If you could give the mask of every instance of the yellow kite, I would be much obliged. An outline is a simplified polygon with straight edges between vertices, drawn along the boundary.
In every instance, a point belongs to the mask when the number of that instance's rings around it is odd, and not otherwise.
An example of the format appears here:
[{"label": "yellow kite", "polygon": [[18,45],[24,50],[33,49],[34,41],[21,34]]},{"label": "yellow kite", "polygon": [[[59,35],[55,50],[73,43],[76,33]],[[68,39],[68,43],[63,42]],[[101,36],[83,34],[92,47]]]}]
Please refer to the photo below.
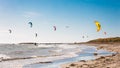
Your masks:
[{"label": "yellow kite", "polygon": [[97,21],[95,21],[95,23],[97,27],[97,32],[99,32],[101,28],[101,26],[99,22]]}]

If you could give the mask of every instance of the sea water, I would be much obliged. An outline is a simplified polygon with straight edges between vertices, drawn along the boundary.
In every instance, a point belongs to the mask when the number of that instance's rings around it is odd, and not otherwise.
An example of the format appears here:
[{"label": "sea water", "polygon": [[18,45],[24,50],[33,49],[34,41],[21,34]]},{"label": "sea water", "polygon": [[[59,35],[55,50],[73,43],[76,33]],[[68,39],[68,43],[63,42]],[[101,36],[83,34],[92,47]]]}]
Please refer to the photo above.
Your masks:
[{"label": "sea water", "polygon": [[[44,44],[40,44],[36,46],[32,44],[26,44],[22,45],[18,44],[1,44],[0,47],[0,56],[1,60],[0,64],[0,68],[59,68],[61,64],[73,62],[83,60],[91,60],[96,58],[93,53],[98,53],[98,55],[109,55],[113,53],[103,50],[97,50],[97,48],[93,46],[89,46],[85,44],[78,44],[80,45],[72,44],[46,44],[48,45]],[[11,60],[1,61],[3,60],[1,59],[13,59]]]}]

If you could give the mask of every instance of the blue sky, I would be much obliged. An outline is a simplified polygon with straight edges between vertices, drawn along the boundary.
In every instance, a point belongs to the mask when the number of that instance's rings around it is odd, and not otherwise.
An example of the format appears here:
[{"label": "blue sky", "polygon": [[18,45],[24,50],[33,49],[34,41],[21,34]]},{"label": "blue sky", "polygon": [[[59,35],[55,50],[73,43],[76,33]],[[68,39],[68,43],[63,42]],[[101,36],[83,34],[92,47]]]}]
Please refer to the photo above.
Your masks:
[{"label": "blue sky", "polygon": [[[10,43],[15,42],[13,43],[26,42],[70,42],[82,42],[87,41],[92,39],[108,37],[113,37],[120,36],[120,1],[118,0],[0,0],[0,43]],[[102,28],[100,32],[96,32],[96,27],[94,23],[95,20],[99,21],[101,24]],[[28,22],[30,22],[30,20],[33,24],[33,28],[30,28]],[[53,26],[57,26],[57,30],[55,31],[53,30]],[[9,34],[8,29],[12,29],[12,34]],[[38,37],[36,38],[35,38],[34,34],[37,33],[38,33]],[[104,32],[107,32],[107,35],[104,35]],[[69,28],[66,28],[66,26],[69,26]],[[82,36],[85,36],[85,38],[82,38]],[[88,37],[88,38],[86,37],[87,35]]]}]

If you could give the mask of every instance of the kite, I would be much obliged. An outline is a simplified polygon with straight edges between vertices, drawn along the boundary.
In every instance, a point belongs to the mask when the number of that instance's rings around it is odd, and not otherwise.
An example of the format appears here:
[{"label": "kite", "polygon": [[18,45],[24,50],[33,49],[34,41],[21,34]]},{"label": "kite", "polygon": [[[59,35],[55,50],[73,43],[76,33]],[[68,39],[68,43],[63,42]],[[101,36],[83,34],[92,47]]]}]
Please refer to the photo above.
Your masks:
[{"label": "kite", "polygon": [[30,24],[31,29],[33,25],[32,22],[27,23]]},{"label": "kite", "polygon": [[53,26],[54,30],[55,32],[56,30],[56,26]]},{"label": "kite", "polygon": [[104,32],[105,35],[108,33]]},{"label": "kite", "polygon": [[39,36],[37,35],[39,34],[35,33],[35,37]]},{"label": "kite", "polygon": [[95,21],[95,23],[97,27],[97,32],[99,32],[101,28],[101,26],[99,22],[97,21]]},{"label": "kite", "polygon": [[84,38],[84,36],[81,37]]},{"label": "kite", "polygon": [[12,31],[12,30],[10,29],[8,30],[11,35]]}]

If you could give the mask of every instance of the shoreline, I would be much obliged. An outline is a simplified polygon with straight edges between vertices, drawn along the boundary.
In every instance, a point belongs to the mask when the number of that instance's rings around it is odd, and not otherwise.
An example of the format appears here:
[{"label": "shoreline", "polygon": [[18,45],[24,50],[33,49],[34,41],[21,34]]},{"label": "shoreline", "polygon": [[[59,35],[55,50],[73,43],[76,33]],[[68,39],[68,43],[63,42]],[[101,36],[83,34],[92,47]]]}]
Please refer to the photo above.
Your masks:
[{"label": "shoreline", "polygon": [[98,44],[94,43],[96,44],[92,43],[84,43],[90,45],[88,44],[93,44],[89,46],[93,46],[97,47],[98,51],[100,49],[106,50],[111,52],[115,52],[117,53],[112,55],[106,56],[102,56],[94,60],[90,60],[86,61],[85,60],[79,61],[79,60],[76,62],[75,62],[64,64],[61,65],[61,68],[119,68],[120,66],[120,43],[113,43],[112,44],[110,43],[105,44],[107,43],[104,44]]}]

